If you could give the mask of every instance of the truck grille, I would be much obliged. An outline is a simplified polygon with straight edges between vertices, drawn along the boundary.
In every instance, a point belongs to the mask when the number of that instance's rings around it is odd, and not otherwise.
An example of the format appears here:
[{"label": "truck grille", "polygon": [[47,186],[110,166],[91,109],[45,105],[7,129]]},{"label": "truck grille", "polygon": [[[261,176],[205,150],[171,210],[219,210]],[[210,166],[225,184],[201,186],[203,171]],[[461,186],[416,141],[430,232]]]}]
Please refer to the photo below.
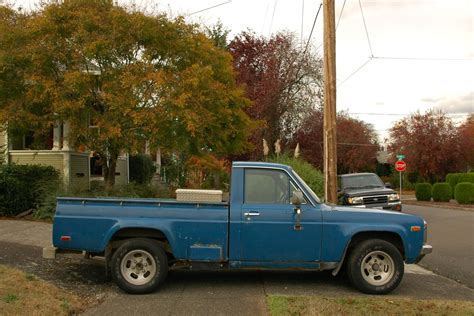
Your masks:
[{"label": "truck grille", "polygon": [[363,203],[367,205],[374,204],[382,204],[387,203],[388,199],[388,196],[386,195],[379,195],[381,196],[377,196],[363,197]]}]

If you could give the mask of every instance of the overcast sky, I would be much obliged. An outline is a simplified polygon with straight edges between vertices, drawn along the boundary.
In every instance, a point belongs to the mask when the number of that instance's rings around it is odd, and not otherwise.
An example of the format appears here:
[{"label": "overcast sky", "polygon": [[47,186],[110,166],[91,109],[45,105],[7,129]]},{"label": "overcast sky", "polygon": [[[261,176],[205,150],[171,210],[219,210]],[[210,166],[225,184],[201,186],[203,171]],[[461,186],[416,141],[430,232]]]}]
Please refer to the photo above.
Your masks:
[{"label": "overcast sky", "polygon": [[[354,114],[354,116],[373,124],[382,139],[385,135],[393,122],[407,114],[418,110],[423,112],[430,108],[440,108],[459,121],[474,111],[474,0],[359,0],[346,0],[337,31],[337,79],[339,84],[337,95],[337,110],[346,110],[350,113],[371,113],[367,114]],[[320,1],[298,0],[231,0],[189,0],[135,0],[137,6],[166,12],[172,16],[187,15],[215,5],[224,4],[205,11],[187,16],[188,21],[213,25],[219,20],[231,31],[231,36],[248,29],[265,36],[283,30],[289,30],[300,36],[303,28],[303,44],[308,38]],[[323,13],[321,9],[311,41],[316,48],[321,44]],[[37,0],[17,0],[16,5],[33,6]],[[336,20],[338,20],[344,0],[336,0]],[[365,29],[361,11],[361,7],[365,18],[367,33]],[[121,0],[118,3],[129,3],[133,1]],[[377,115],[381,113],[393,115]]]}]

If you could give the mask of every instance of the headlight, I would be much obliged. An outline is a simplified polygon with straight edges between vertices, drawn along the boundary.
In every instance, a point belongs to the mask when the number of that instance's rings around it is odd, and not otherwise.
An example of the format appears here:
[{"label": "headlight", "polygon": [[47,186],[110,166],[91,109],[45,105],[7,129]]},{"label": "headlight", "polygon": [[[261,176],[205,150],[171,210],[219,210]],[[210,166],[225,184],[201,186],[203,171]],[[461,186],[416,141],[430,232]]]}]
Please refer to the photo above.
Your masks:
[{"label": "headlight", "polygon": [[348,199],[348,203],[351,204],[362,204],[363,202],[363,198],[361,197],[349,197]]},{"label": "headlight", "polygon": [[388,195],[388,200],[390,201],[394,201],[399,200],[399,195],[395,193],[391,194]]}]

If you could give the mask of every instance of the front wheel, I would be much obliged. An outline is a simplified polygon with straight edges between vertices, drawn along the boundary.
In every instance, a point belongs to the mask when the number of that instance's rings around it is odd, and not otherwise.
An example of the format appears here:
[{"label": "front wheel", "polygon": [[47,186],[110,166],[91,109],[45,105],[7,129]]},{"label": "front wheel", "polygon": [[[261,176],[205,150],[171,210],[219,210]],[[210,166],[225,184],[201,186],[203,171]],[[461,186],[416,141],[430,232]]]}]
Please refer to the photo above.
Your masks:
[{"label": "front wheel", "polygon": [[402,280],[404,272],[404,266],[403,259],[398,249],[392,244],[384,240],[375,239],[364,241],[357,245],[351,253],[347,265],[347,270],[350,279],[354,286],[364,293],[371,294],[386,294],[394,290]]},{"label": "front wheel", "polygon": [[112,257],[111,265],[112,276],[117,285],[126,292],[132,294],[143,294],[150,293],[156,290],[166,277],[168,269],[168,263],[166,254],[159,244],[153,240],[136,238],[126,241],[116,250]]}]

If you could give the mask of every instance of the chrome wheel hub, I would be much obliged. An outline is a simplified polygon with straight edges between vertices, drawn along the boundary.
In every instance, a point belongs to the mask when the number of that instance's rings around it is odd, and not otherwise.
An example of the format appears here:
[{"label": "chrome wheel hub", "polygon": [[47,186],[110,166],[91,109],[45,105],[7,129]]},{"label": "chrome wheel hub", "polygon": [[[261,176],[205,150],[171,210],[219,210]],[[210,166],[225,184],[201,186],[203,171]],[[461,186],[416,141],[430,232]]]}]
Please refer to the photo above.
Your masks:
[{"label": "chrome wheel hub", "polygon": [[386,253],[382,251],[372,251],[364,257],[362,261],[361,268],[361,273],[364,279],[370,284],[376,286],[380,286],[385,284],[389,282],[392,278],[395,272],[395,267],[393,259]]},{"label": "chrome wheel hub", "polygon": [[153,280],[157,272],[157,264],[153,256],[148,252],[144,250],[133,250],[125,255],[121,262],[121,272],[122,276],[126,279],[126,281],[134,285],[143,285]]}]

